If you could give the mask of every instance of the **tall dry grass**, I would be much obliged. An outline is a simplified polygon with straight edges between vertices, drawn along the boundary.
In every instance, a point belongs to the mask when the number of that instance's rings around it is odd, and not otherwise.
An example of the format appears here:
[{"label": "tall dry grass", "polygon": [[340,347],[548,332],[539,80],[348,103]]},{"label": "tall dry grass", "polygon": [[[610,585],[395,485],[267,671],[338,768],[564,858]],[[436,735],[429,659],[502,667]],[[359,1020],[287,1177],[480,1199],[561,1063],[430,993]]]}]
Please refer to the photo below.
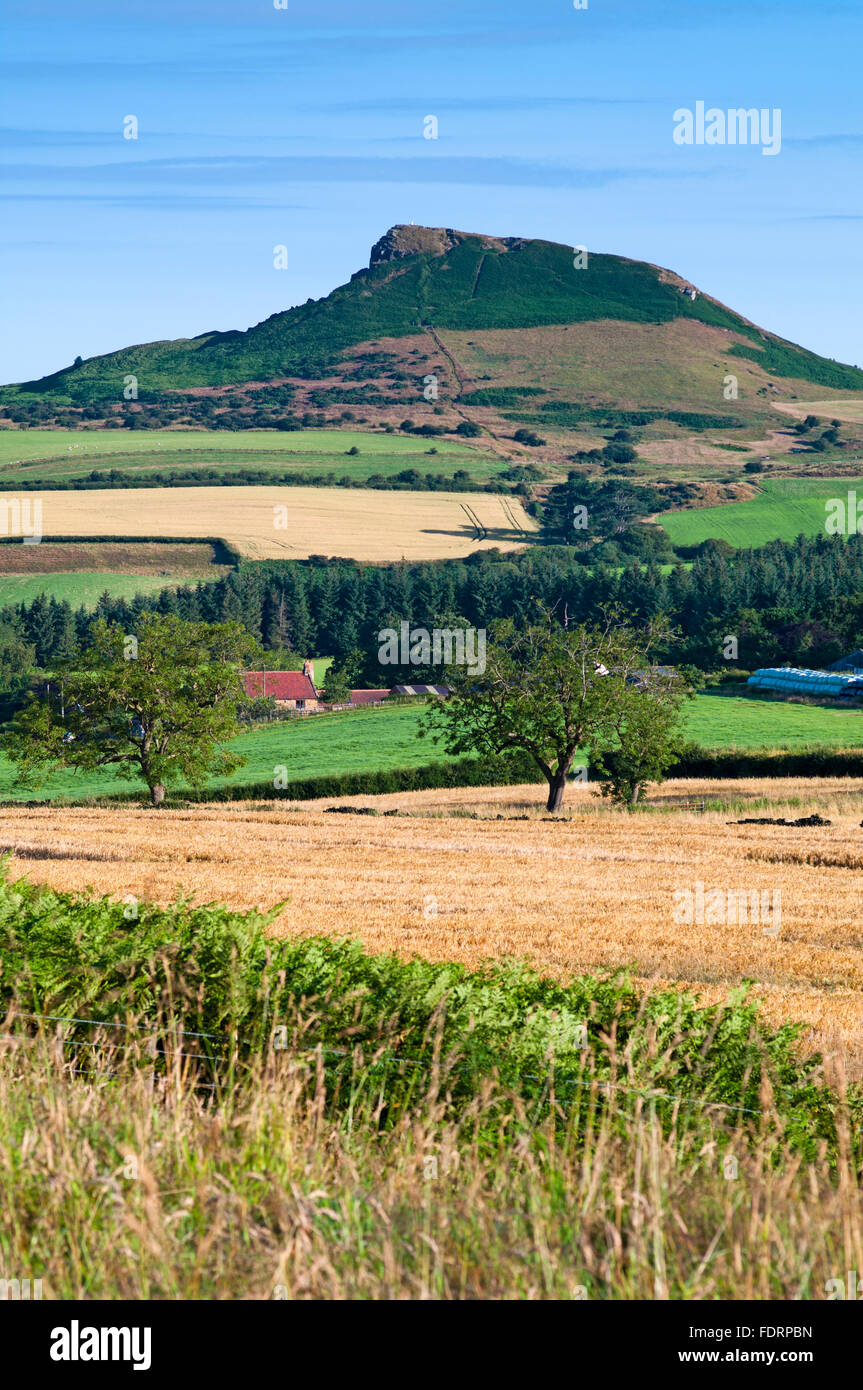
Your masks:
[{"label": "tall dry grass", "polygon": [[851,1137],[840,1115],[838,1157],[831,1168],[825,1151],[808,1163],[782,1146],[769,1088],[763,1087],[760,1116],[746,1126],[704,1110],[696,1123],[677,1112],[663,1124],[648,1098],[593,1088],[586,1123],[572,1124],[560,1103],[537,1125],[517,1096],[500,1110],[491,1076],[457,1119],[447,1118],[446,1067],[432,1068],[421,1096],[394,1121],[372,1097],[333,1109],[320,1056],[270,1052],[237,1066],[210,1091],[197,1085],[191,1063],[172,1050],[157,1068],[137,1047],[88,1051],[84,1063],[43,1032],[28,1040],[11,1018],[0,1046],[0,1277],[41,1279],[46,1299],[824,1299],[826,1281],[863,1268],[863,1200],[850,1154]]},{"label": "tall dry grass", "polygon": [[266,919],[211,907],[142,908],[132,920],[116,902],[0,882],[0,1279],[41,1281],[44,1296],[56,1298],[440,1298],[700,1299],[824,1297],[828,1281],[863,1268],[861,1188],[863,1094],[836,1061],[804,1055],[791,1028],[770,1029],[741,990],[708,1010],[679,990],[640,992],[624,977],[553,980],[507,962],[479,971],[369,954],[354,943],[267,938]]}]

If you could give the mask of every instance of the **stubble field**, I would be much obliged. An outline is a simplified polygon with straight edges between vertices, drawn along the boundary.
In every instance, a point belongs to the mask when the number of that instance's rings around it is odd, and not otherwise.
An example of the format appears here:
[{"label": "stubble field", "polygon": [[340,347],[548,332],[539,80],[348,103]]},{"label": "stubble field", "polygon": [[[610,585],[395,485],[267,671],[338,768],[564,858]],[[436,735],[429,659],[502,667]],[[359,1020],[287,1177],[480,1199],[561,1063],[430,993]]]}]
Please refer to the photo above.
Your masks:
[{"label": "stubble field", "polygon": [[[216,538],[228,541],[247,559],[304,559],[313,554],[351,557],[369,562],[405,559],[418,561],[466,556],[477,549],[520,546],[537,527],[518,501],[491,494],[362,490],[335,488],[250,486],[225,488],[216,486],[167,488],[44,492],[28,495],[42,500],[42,533],[44,537],[112,537]],[[464,507],[469,506],[487,532],[481,540]]]},{"label": "stubble field", "polygon": [[[524,956],[545,973],[561,979],[587,970],[631,967],[639,982],[688,984],[712,1003],[749,978],[771,1023],[802,1022],[807,1045],[843,1056],[853,1075],[863,1075],[863,916],[858,885],[863,867],[862,780],[822,779],[816,783],[787,781],[679,782],[653,793],[651,810],[633,817],[607,808],[588,787],[573,788],[564,820],[545,820],[536,787],[434,791],[303,804],[235,803],[156,813],[144,810],[4,808],[0,812],[0,847],[12,852],[11,877],[167,904],[180,894],[243,908],[289,902],[271,927],[273,935],[353,935],[371,949],[475,965],[489,958]],[[782,902],[778,933],[765,929],[765,921],[675,922],[675,894],[700,884],[706,889],[767,891]],[[831,826],[801,827],[726,824],[744,816],[800,817],[815,810],[832,821]],[[326,813],[329,804],[400,811],[398,818]],[[707,798],[705,813],[685,808],[688,799]]]}]

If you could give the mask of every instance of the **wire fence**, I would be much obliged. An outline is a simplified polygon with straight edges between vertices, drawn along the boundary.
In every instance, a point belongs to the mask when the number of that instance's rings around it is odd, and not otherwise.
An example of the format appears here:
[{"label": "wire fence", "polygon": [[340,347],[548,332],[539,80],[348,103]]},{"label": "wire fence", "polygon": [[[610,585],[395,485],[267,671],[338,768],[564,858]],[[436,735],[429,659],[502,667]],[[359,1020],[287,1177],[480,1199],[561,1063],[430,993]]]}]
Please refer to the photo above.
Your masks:
[{"label": "wire fence", "polygon": [[[590,1078],[543,1076],[537,1073],[519,1072],[516,1079],[553,1085],[555,1092],[577,1088],[594,1088],[600,1092],[617,1092],[652,1101],[666,1100],[703,1109],[716,1109],[754,1116],[764,1116],[764,1110],[720,1101],[691,1097],[646,1086],[640,1087]],[[33,1021],[53,1022],[164,1035],[166,1029],[158,1025],[127,1024],[75,1017],[21,1012],[16,1017]],[[370,1071],[390,1066],[430,1069],[436,1065],[435,1061],[402,1057],[392,1053],[367,1064],[366,1069]],[[148,1056],[165,1056],[173,1059],[212,1063],[227,1060],[202,1053],[186,1053],[167,1048],[147,1048]],[[316,1046],[308,1051],[308,1056],[322,1055],[351,1058],[357,1049]],[[212,1040],[224,1047],[230,1041],[225,1036],[206,1032],[194,1032],[179,1028],[180,1037]],[[94,1040],[78,1040],[62,1039],[63,1046],[82,1047],[101,1045],[106,1051],[122,1050],[122,1044],[101,1044]],[[476,1066],[446,1068],[447,1074],[476,1074]],[[0,1035],[0,1042],[20,1043],[21,1039],[13,1035]],[[196,1081],[196,1085],[217,1090],[216,1084]],[[72,1074],[89,1074],[86,1068],[73,1068]],[[288,1051],[274,1046],[273,1051]],[[106,1074],[117,1077],[117,1071]]]}]

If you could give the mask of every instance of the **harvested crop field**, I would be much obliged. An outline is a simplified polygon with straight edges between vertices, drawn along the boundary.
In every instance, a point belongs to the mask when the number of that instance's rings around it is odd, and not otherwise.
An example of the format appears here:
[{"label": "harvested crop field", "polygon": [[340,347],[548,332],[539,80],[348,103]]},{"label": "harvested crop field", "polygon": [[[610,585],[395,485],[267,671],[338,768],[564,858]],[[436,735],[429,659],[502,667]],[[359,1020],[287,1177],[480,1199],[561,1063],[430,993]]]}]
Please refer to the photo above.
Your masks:
[{"label": "harvested crop field", "polygon": [[[224,488],[223,486],[40,492],[27,495],[42,500],[42,533],[44,537],[194,537],[223,539],[249,559],[303,559],[316,553],[373,561],[456,558],[480,549],[521,546],[537,526],[518,501],[491,494],[366,490],[335,488],[257,486]],[[466,508],[474,514],[486,532],[480,540]]]},{"label": "harvested crop field", "polygon": [[[863,951],[861,779],[821,779],[816,783],[787,781],[677,782],[653,794],[651,811],[633,816],[607,809],[588,786],[572,789],[566,818],[544,820],[536,787],[436,791],[313,803],[228,803],[171,811],[27,808],[0,808],[0,848],[14,852],[9,872],[53,885],[166,903],[180,893],[244,908],[290,901],[271,927],[274,934],[355,934],[370,948],[476,964],[491,957],[522,956],[558,978],[591,969],[631,966],[639,981],[684,982],[712,1002],[746,978],[754,979],[770,1022],[798,1021],[808,1025],[806,1043],[844,1055],[853,1075],[863,1075]],[[757,890],[771,893],[771,916],[757,920],[675,921],[680,892]],[[728,821],[765,815],[795,819],[817,810],[830,826],[728,825]],[[327,813],[329,805],[401,811],[398,817]],[[708,803],[703,814],[685,804],[702,796]]]},{"label": "harvested crop field", "polygon": [[179,576],[194,579],[205,577],[216,578],[227,572],[227,566],[217,564],[215,548],[207,543],[113,542],[70,543],[55,542],[26,547],[17,543],[0,545],[0,575],[39,576],[58,573],[71,574],[102,571],[138,575]]},{"label": "harvested crop field", "polygon": [[863,400],[850,395],[837,399],[822,399],[811,401],[796,401],[774,402],[774,408],[795,418],[804,419],[809,413],[825,417],[825,424],[833,418],[854,423],[863,423]]}]

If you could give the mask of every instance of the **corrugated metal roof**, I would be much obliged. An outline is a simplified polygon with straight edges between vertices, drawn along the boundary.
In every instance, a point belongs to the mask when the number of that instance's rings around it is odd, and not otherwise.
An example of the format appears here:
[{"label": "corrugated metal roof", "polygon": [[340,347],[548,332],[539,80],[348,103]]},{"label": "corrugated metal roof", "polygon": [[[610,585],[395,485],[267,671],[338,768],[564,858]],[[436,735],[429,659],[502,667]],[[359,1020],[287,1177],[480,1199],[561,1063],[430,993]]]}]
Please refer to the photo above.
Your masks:
[{"label": "corrugated metal roof", "polygon": [[858,649],[849,655],[830,665],[827,669],[830,671],[835,671],[839,672],[843,671],[850,672],[858,670],[863,670],[863,650]]},{"label": "corrugated metal roof", "polygon": [[443,685],[396,685],[391,693],[401,695],[423,695],[432,694],[440,696],[447,696],[450,692],[450,687]]}]

